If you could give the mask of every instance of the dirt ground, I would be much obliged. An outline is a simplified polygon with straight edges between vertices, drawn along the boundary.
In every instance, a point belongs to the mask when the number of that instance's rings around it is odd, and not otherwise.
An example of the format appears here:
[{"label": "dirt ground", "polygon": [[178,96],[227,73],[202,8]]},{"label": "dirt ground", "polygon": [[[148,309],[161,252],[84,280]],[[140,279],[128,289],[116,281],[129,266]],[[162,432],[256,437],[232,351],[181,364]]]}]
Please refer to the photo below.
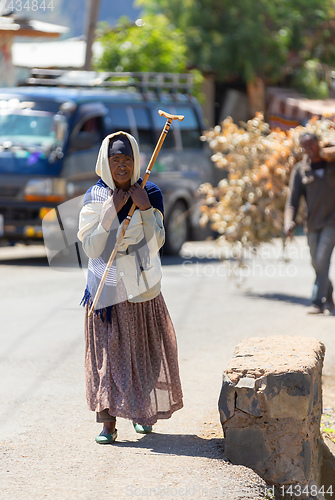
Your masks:
[{"label": "dirt ground", "polygon": [[335,443],[335,376],[325,375],[323,377],[323,413],[321,421],[321,431],[325,434]]},{"label": "dirt ground", "polygon": [[[230,464],[222,452],[222,429],[218,418],[217,403],[223,372],[229,361],[236,345],[244,337],[290,334],[317,338],[326,345],[326,353],[323,386],[323,432],[335,438],[335,370],[334,317],[309,317],[304,313],[313,276],[308,260],[295,259],[296,276],[287,276],[276,260],[269,259],[260,267],[255,267],[243,289],[238,289],[231,280],[224,264],[204,252],[208,256],[202,259],[200,243],[185,261],[164,259],[164,295],[174,322],[178,338],[179,356],[185,407],[168,420],[158,422],[152,435],[144,436],[136,435],[130,422],[119,419],[118,424],[119,437],[114,446],[104,447],[96,445],[94,439],[101,429],[86,407],[84,389],[84,349],[82,327],[83,312],[79,305],[84,285],[82,276],[58,273],[49,269],[46,262],[36,259],[2,263],[1,293],[0,368],[1,387],[0,396],[0,500],[118,500],[130,498],[208,498],[220,500],[251,500],[263,498],[257,491],[264,492],[264,483],[251,469]],[[270,281],[264,274],[264,270],[277,272]]]}]

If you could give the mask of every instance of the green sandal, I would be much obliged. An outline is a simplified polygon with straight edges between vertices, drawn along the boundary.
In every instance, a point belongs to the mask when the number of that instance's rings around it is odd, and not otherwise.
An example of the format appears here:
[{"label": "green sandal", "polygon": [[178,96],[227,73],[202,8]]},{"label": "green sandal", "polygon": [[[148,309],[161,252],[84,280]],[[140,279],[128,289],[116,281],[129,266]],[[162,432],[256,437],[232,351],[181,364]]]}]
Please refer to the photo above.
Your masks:
[{"label": "green sandal", "polygon": [[132,421],[135,430],[137,433],[144,434],[148,434],[152,432],[153,428],[151,425],[143,425],[133,422]]},{"label": "green sandal", "polygon": [[117,436],[117,430],[116,428],[112,434],[101,432],[99,436],[96,437],[95,440],[98,444],[111,444],[116,440]]}]

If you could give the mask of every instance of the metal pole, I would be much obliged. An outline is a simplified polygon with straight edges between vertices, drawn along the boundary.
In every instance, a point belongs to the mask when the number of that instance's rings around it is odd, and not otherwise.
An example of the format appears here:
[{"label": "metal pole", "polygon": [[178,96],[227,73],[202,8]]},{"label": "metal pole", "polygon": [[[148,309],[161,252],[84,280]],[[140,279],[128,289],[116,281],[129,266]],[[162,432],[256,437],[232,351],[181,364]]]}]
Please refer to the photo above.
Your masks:
[{"label": "metal pole", "polygon": [[95,35],[96,25],[98,18],[100,6],[100,0],[87,0],[87,9],[86,32],[86,50],[85,61],[83,69],[87,71],[91,71],[92,50],[92,46],[94,41]]}]

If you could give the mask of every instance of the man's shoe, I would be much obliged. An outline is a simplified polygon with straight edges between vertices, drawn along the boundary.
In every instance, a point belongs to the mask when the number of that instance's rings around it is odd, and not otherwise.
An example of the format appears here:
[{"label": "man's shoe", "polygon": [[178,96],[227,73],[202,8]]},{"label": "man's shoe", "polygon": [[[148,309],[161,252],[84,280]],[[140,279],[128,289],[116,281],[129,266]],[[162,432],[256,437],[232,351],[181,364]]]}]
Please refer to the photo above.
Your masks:
[{"label": "man's shoe", "polygon": [[117,430],[116,428],[112,434],[106,433],[103,430],[100,434],[100,435],[95,438],[95,441],[99,444],[111,444],[116,440],[117,436]]},{"label": "man's shoe", "polygon": [[135,430],[137,433],[144,434],[148,434],[152,432],[152,426],[137,424],[139,423],[132,422]]},{"label": "man's shoe", "polygon": [[331,315],[333,313],[334,309],[334,303],[325,302],[324,309],[324,314],[329,315]]},{"label": "man's shoe", "polygon": [[319,307],[316,305],[312,304],[307,310],[307,314],[315,314],[313,315],[319,314],[323,314],[323,309]]}]

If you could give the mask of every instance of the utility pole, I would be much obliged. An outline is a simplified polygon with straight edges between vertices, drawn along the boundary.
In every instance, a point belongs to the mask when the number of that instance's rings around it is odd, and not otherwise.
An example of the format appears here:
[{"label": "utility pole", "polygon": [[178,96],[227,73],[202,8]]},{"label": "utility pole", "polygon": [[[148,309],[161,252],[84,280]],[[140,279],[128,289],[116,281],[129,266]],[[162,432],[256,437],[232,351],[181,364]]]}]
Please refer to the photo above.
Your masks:
[{"label": "utility pole", "polygon": [[100,4],[100,0],[87,0],[87,8],[86,31],[86,48],[85,63],[83,69],[87,71],[91,70],[92,51],[92,47],[94,40],[95,36],[96,24],[98,19]]}]

